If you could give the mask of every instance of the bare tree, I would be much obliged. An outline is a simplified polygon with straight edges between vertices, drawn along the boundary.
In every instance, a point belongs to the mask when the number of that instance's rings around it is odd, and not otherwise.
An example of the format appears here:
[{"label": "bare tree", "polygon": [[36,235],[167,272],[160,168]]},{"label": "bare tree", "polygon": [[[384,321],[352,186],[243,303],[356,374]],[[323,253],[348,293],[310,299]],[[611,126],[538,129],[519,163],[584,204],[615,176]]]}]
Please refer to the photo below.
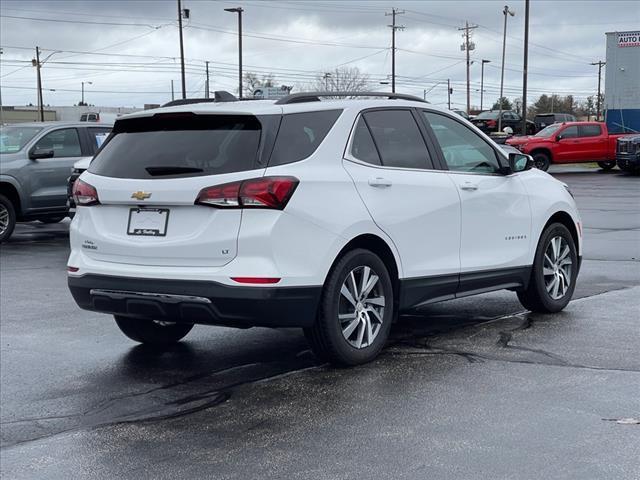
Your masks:
[{"label": "bare tree", "polygon": [[368,75],[364,74],[356,67],[337,67],[332,71],[318,76],[312,84],[311,89],[318,91],[341,92],[355,92],[368,91],[370,82]]},{"label": "bare tree", "polygon": [[243,95],[249,98],[253,96],[253,92],[257,89],[267,87],[274,87],[276,82],[275,78],[273,74],[264,75],[260,76],[254,73],[250,72],[246,72],[243,76]]}]

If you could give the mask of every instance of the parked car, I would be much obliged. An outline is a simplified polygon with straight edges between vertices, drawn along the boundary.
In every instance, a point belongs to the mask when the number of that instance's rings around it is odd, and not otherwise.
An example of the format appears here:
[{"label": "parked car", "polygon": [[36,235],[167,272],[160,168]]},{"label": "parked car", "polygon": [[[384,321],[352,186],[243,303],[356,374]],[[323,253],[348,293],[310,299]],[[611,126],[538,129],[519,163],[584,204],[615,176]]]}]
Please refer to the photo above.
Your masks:
[{"label": "parked car", "polygon": [[468,120],[470,120],[470,118],[466,111],[458,109],[452,109],[451,111],[459,115]]},{"label": "parked car", "polygon": [[70,228],[68,285],[80,308],[112,314],[119,328],[134,341],[161,345],[181,340],[196,323],[237,327],[302,327],[317,356],[335,364],[352,365],[372,360],[386,344],[391,324],[399,313],[434,302],[500,289],[514,290],[525,307],[538,312],[559,312],[573,295],[581,259],[582,230],[579,212],[565,184],[532,167],[532,158],[517,152],[508,155],[485,135],[457,115],[408,95],[365,93],[349,96],[382,97],[318,101],[321,94],[293,94],[279,100],[193,104],[131,114],[117,121],[109,138],[73,187],[77,211]]},{"label": "parked car", "polygon": [[[73,186],[78,177],[89,167],[92,157],[84,157],[74,163],[69,177],[67,181],[67,199],[68,215],[71,219],[75,214],[75,203],[73,197]],[[99,149],[110,133],[110,127],[99,131],[96,131],[95,140],[97,148]]]},{"label": "parked car", "polygon": [[522,152],[532,156],[536,167],[546,171],[551,164],[597,162],[601,168],[607,170],[613,168],[616,163],[616,140],[625,134],[609,134],[606,124],[598,122],[565,122],[550,125],[533,136],[523,137],[514,137],[506,141],[507,144],[514,146]]},{"label": "parked car", "polygon": [[90,125],[86,123],[52,122],[41,122],[11,125],[0,128],[0,241],[6,241],[13,232],[16,222],[38,220],[45,223],[58,222],[67,216],[67,180],[72,165],[81,158],[93,156],[97,150],[95,137],[111,127]]},{"label": "parked car", "polygon": [[115,113],[101,112],[89,112],[81,114],[79,121],[84,122],[91,122],[112,124],[120,115]]},{"label": "parked car", "polygon": [[[472,119],[470,121],[477,127],[485,133],[498,132],[498,123],[499,111],[497,110],[488,111],[482,112]],[[501,130],[503,130],[507,127],[511,129],[511,133],[516,134],[522,134],[522,117],[514,111],[503,111],[502,114]],[[527,119],[527,130],[524,134],[535,134],[535,124]]]},{"label": "parked car", "polygon": [[576,118],[574,115],[562,113],[541,113],[535,115],[534,120],[535,128],[535,132],[538,132],[546,127],[555,123],[571,122],[575,122]]},{"label": "parked car", "polygon": [[616,159],[618,167],[622,170],[634,173],[640,173],[640,134],[635,135],[628,135],[617,138],[616,147]]}]

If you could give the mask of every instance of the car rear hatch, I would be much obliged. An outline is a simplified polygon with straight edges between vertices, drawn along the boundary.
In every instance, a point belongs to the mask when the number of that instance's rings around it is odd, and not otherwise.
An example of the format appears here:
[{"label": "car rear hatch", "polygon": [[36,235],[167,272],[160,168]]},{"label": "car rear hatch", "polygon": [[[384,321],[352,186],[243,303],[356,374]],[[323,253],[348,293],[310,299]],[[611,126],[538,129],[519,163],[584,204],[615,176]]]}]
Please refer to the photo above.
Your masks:
[{"label": "car rear hatch", "polygon": [[78,207],[74,248],[82,248],[83,253],[95,260],[142,265],[211,267],[225,265],[236,256],[242,210],[226,204],[196,204],[201,191],[209,187],[262,176],[264,171],[261,158],[265,147],[261,120],[251,115],[195,115],[191,113],[157,114],[151,117],[132,118],[117,121],[112,135],[92,162],[88,170],[76,183],[75,194],[77,204],[81,198],[86,206]]}]

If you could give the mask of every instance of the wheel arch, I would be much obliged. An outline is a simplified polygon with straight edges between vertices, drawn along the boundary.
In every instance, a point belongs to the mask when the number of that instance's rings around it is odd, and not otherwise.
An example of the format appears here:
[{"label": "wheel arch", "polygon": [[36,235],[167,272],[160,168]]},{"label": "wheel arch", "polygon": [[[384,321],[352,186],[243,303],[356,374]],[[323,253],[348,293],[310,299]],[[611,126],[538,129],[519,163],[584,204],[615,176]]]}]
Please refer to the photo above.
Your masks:
[{"label": "wheel arch", "polygon": [[11,183],[4,180],[0,180],[0,193],[9,199],[13,203],[16,216],[20,217],[22,210],[22,205],[20,196],[18,191],[16,187]]},{"label": "wheel arch", "polygon": [[377,255],[383,262],[387,268],[391,277],[394,296],[394,309],[397,313],[397,308],[399,304],[400,290],[400,267],[393,250],[387,242],[379,236],[371,233],[367,233],[358,235],[349,241],[340,251],[334,260],[325,279],[325,281],[334,266],[346,252],[359,248],[366,249]]},{"label": "wheel arch", "polygon": [[559,223],[563,225],[568,229],[571,234],[573,239],[576,246],[576,249],[579,253],[581,250],[580,237],[577,230],[574,219],[570,214],[565,211],[558,211],[552,215],[543,227],[542,232],[544,232],[548,227],[550,225],[554,223]]},{"label": "wheel arch", "polygon": [[553,155],[550,149],[549,149],[545,147],[537,147],[535,148],[528,154],[532,156],[538,153],[541,153],[547,155],[551,163],[552,161],[553,163]]}]

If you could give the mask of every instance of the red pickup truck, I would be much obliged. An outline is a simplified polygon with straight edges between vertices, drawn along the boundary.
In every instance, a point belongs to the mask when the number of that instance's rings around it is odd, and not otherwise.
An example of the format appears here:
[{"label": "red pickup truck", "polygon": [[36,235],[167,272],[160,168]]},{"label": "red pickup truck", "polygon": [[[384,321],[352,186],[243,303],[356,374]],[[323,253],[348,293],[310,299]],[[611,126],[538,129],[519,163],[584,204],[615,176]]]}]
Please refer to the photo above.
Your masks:
[{"label": "red pickup truck", "polygon": [[600,167],[606,170],[613,168],[616,164],[616,140],[625,134],[609,134],[606,124],[598,122],[565,122],[549,125],[534,136],[518,137],[513,137],[507,140],[506,144],[513,146],[522,152],[531,155],[537,168],[546,171],[551,163],[561,164],[566,163],[597,162]]}]

